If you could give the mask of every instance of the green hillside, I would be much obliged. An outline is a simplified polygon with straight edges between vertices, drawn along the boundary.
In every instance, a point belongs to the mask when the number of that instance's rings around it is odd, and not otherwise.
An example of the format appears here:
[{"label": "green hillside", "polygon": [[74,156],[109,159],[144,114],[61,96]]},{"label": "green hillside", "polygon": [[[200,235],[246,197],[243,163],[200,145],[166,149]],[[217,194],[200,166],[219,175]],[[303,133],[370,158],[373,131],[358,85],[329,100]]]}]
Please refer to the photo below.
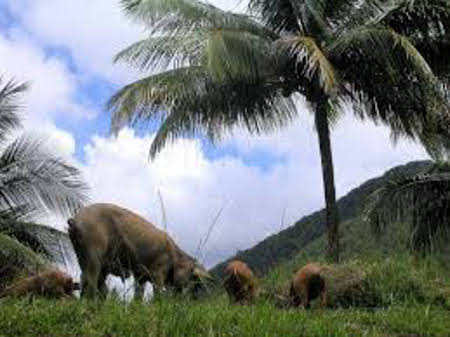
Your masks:
[{"label": "green hillside", "polygon": [[[267,238],[252,248],[242,251],[229,259],[215,266],[211,271],[216,276],[221,277],[225,266],[228,261],[236,258],[247,262],[257,274],[261,275],[266,273],[281,262],[290,260],[309,244],[320,237],[326,232],[325,221],[325,212],[323,209],[310,215],[304,217],[288,228]],[[367,181],[338,200],[338,206],[343,230],[348,232],[355,229],[349,224],[359,216],[369,195],[383,184],[390,177],[400,174],[405,175],[414,175],[430,167],[431,161],[416,161],[404,165],[398,166],[388,171],[381,176]],[[360,226],[359,220],[356,225]],[[345,249],[345,240],[343,244]]]},{"label": "green hillside", "polygon": [[[420,256],[407,251],[408,227],[401,224],[391,225],[377,238],[371,235],[369,225],[361,220],[361,211],[366,197],[391,174],[414,174],[428,167],[429,162],[415,162],[391,170],[381,177],[368,181],[339,200],[343,220],[341,228],[342,263],[327,265],[325,274],[327,286],[327,308],[319,308],[319,301],[313,301],[311,310],[302,310],[289,307],[287,301],[288,282],[295,270],[309,261],[323,261],[326,244],[326,234],[321,221],[324,212],[317,212],[303,219],[284,231],[268,238],[253,248],[241,253],[240,257],[265,276],[259,279],[260,293],[253,305],[231,305],[222,286],[213,292],[195,300],[188,297],[166,293],[148,303],[132,302],[126,305],[113,295],[100,305],[96,301],[74,300],[59,301],[40,299],[34,301],[9,298],[0,299],[0,336],[139,336],[206,336],[234,336],[251,337],[268,336],[341,337],[356,336],[379,337],[391,336],[396,337],[415,336],[448,337],[450,329],[450,266],[449,251],[442,254],[437,250],[428,255]],[[272,255],[261,254],[268,247],[272,249]],[[283,248],[286,244],[290,245],[288,250]],[[220,273],[220,265],[214,270]]]}]

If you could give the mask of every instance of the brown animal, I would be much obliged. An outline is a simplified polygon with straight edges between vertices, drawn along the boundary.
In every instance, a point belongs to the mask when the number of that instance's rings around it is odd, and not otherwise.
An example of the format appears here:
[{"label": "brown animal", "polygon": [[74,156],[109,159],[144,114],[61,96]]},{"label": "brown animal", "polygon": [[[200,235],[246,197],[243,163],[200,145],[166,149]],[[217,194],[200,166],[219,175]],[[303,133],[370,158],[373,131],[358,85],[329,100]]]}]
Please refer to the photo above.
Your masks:
[{"label": "brown animal", "polygon": [[71,276],[59,270],[48,270],[39,273],[31,277],[25,278],[18,280],[6,289],[4,294],[1,296],[12,296],[16,297],[31,296],[40,296],[52,298],[67,298],[73,296],[73,291],[79,289],[79,283],[74,283]]},{"label": "brown animal", "polygon": [[138,215],[128,210],[112,204],[94,204],[80,209],[74,217],[68,220],[69,228],[69,235],[77,256],[82,273],[82,296],[95,297],[99,294],[105,297],[107,291],[105,280],[108,274],[119,276],[123,279],[133,274],[135,281],[135,299],[142,299],[144,291],[145,282],[152,282],[156,294],[163,286],[168,286],[178,292],[189,290],[193,292],[199,289],[210,277],[206,270],[191,257],[179,248],[167,233],[160,230]]},{"label": "brown animal", "polygon": [[246,263],[238,260],[230,261],[225,270],[225,274],[224,285],[229,297],[232,302],[237,303],[243,303],[252,301],[255,299],[257,290],[257,282],[251,270]]},{"label": "brown animal", "polygon": [[327,289],[325,280],[321,273],[324,267],[315,263],[307,263],[305,266],[298,270],[291,281],[290,290],[290,299],[292,304],[296,306],[302,305],[305,309],[310,307],[310,302],[319,296],[321,300],[321,306],[325,307],[327,303]]}]

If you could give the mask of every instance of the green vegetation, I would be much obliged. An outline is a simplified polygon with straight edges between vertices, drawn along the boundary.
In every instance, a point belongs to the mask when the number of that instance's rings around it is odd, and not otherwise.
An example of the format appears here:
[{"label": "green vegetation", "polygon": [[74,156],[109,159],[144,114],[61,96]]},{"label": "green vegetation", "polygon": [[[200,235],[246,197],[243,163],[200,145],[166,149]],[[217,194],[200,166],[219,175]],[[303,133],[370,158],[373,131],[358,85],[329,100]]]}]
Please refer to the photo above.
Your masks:
[{"label": "green vegetation", "polygon": [[[343,262],[339,265],[331,265],[324,273],[329,285],[329,306],[336,308],[361,307],[368,308],[372,307],[383,308],[404,303],[413,303],[423,305],[441,305],[450,311],[450,262],[448,258],[448,253],[436,252],[423,257],[410,254],[406,249],[402,252],[398,250],[397,239],[385,244],[383,249],[378,249],[380,242],[370,237],[362,244],[356,244],[364,234],[361,230],[356,236],[342,238],[346,244],[343,256]],[[324,253],[325,241],[324,237],[314,242],[294,258],[274,268],[262,281],[263,288],[270,297],[275,294],[283,296],[287,289],[289,280],[297,269],[310,261],[324,261]],[[347,223],[343,227],[343,233],[351,225]]]},{"label": "green vegetation", "polygon": [[449,52],[448,35],[450,31],[450,3],[446,0],[418,1],[292,0],[249,0],[249,15],[227,12],[202,1],[121,0],[124,10],[130,17],[147,25],[150,31],[149,37],[130,46],[117,55],[116,60],[125,61],[147,73],[155,70],[159,72],[127,85],[111,98],[109,106],[113,113],[112,126],[115,131],[125,124],[146,126],[149,120],[163,120],[150,149],[150,155],[154,156],[169,141],[180,136],[203,134],[215,141],[228,131],[241,126],[256,134],[280,128],[290,122],[298,113],[296,105],[299,97],[304,98],[313,114],[319,142],[326,208],[324,221],[328,231],[327,256],[337,263],[339,259],[339,218],[337,209],[330,135],[331,127],[347,109],[361,119],[367,119],[389,126],[394,139],[404,136],[421,141],[432,155],[440,156],[447,145],[450,124],[447,86],[443,85],[449,74],[449,61],[439,53]]},{"label": "green vegetation", "polygon": [[50,263],[38,254],[44,255],[51,260],[62,262],[61,249],[64,240],[67,247],[67,241],[62,233],[54,229],[27,222],[34,217],[40,215],[46,215],[50,212],[66,215],[82,205],[87,198],[86,193],[87,188],[82,180],[80,171],[52,153],[42,140],[35,136],[26,133],[11,140],[12,132],[17,132],[21,125],[18,113],[20,109],[19,101],[28,87],[26,84],[18,84],[13,81],[4,82],[0,77],[0,248],[0,295],[6,284],[12,280],[19,272],[23,274],[34,272],[46,267]]},{"label": "green vegetation", "polygon": [[450,238],[450,161],[435,162],[429,169],[415,176],[407,176],[400,174],[389,179],[383,186],[372,193],[367,209],[367,218],[376,234],[384,231],[386,227],[399,222],[409,223],[410,241],[411,248],[416,251],[424,251],[432,248],[438,239],[442,242],[448,242]]},{"label": "green vegetation", "polygon": [[[224,294],[193,301],[187,298],[163,297],[149,303],[133,303],[127,304],[111,299],[104,302],[90,302],[82,300],[53,301],[40,299],[35,301],[6,299],[0,301],[0,336],[112,336],[122,337],[129,336],[165,336],[169,337],[186,336],[253,336],[257,337],[264,336],[320,337],[329,336],[392,336],[396,337],[417,336],[450,336],[449,308],[449,292],[445,303],[442,291],[450,288],[449,273],[443,274],[444,269],[436,263],[429,260],[421,260],[414,262],[412,258],[391,258],[385,261],[376,259],[368,260],[355,260],[347,264],[347,268],[356,268],[366,275],[368,283],[378,293],[382,294],[382,302],[389,306],[372,308],[356,307],[345,309],[318,309],[314,307],[309,311],[298,309],[280,309],[276,302],[263,295],[256,304],[248,306],[231,305]],[[270,277],[263,283],[266,288],[271,281]],[[429,288],[429,286],[439,284],[439,288]],[[280,273],[278,284],[282,284],[282,278]],[[333,295],[333,286],[331,286],[331,298]]]},{"label": "green vegetation", "polygon": [[0,279],[0,295],[8,283],[12,281],[16,276],[27,274],[31,274],[35,272],[46,268],[49,266],[49,262],[44,259],[34,251],[14,238],[8,235],[0,233]]}]

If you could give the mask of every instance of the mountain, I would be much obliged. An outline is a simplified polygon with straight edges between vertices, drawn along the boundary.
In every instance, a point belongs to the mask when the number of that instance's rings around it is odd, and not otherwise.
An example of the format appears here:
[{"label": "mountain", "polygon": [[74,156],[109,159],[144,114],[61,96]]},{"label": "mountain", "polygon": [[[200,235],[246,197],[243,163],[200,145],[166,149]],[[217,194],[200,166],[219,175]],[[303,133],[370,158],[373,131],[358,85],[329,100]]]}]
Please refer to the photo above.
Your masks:
[{"label": "mountain", "polygon": [[[239,259],[248,263],[255,272],[260,275],[266,274],[270,269],[282,262],[291,259],[300,252],[303,248],[326,232],[325,217],[325,210],[322,209],[300,219],[293,225],[278,233],[268,237],[253,247],[243,251],[239,251],[236,255],[210,269],[214,276],[221,278],[226,265],[230,260]],[[401,175],[411,176],[425,170],[432,165],[432,161],[417,161],[392,168],[381,176],[367,181],[351,191],[346,195],[340,198],[337,203],[339,211],[340,221],[344,223],[359,215],[363,209],[368,196],[392,176]]]}]

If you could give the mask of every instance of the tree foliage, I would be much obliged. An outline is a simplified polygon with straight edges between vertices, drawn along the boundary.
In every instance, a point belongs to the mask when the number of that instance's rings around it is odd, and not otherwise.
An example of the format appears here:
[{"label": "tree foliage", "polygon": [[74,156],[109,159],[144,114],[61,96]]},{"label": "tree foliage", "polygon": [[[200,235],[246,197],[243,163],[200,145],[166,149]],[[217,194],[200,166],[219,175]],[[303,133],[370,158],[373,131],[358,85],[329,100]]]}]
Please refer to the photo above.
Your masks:
[{"label": "tree foliage", "polygon": [[41,258],[35,254],[41,254],[59,263],[63,258],[60,248],[62,233],[56,230],[28,222],[32,219],[54,213],[62,215],[70,215],[87,201],[87,186],[83,181],[79,170],[49,151],[42,139],[30,134],[23,134],[10,141],[11,133],[20,127],[20,118],[18,112],[20,108],[19,101],[20,97],[27,89],[27,84],[18,84],[13,81],[4,82],[0,81],[0,237],[2,242],[1,247],[0,269],[5,277],[10,279],[14,273],[26,264],[30,268],[21,268],[26,271],[45,264]]},{"label": "tree foliage", "polygon": [[108,102],[113,114],[113,129],[117,130],[126,123],[134,125],[163,117],[163,124],[151,147],[151,155],[155,155],[168,140],[184,135],[204,133],[214,139],[233,126],[243,126],[256,133],[279,128],[291,120],[296,114],[291,94],[299,93],[314,101],[314,94],[318,87],[327,94],[333,111],[339,111],[349,103],[358,117],[390,125],[394,139],[403,136],[421,140],[434,153],[442,144],[441,134],[448,136],[448,110],[445,97],[447,93],[442,83],[450,74],[449,63],[443,56],[448,51],[450,3],[445,0],[424,1],[396,0],[290,1],[252,0],[249,5],[250,15],[238,14],[221,10],[211,5],[195,0],[122,0],[123,8],[129,16],[146,24],[149,28],[149,37],[132,45],[118,54],[114,60],[127,62],[146,72],[158,72],[123,88]]},{"label": "tree foliage", "polygon": [[437,162],[430,168],[413,176],[408,176],[401,174],[394,176],[381,187],[372,193],[371,198],[366,210],[366,219],[371,225],[375,233],[379,234],[385,230],[387,226],[391,226],[396,223],[409,224],[410,228],[410,245],[413,250],[422,250],[431,248],[437,235],[443,235],[446,240],[450,240],[450,162]]}]

